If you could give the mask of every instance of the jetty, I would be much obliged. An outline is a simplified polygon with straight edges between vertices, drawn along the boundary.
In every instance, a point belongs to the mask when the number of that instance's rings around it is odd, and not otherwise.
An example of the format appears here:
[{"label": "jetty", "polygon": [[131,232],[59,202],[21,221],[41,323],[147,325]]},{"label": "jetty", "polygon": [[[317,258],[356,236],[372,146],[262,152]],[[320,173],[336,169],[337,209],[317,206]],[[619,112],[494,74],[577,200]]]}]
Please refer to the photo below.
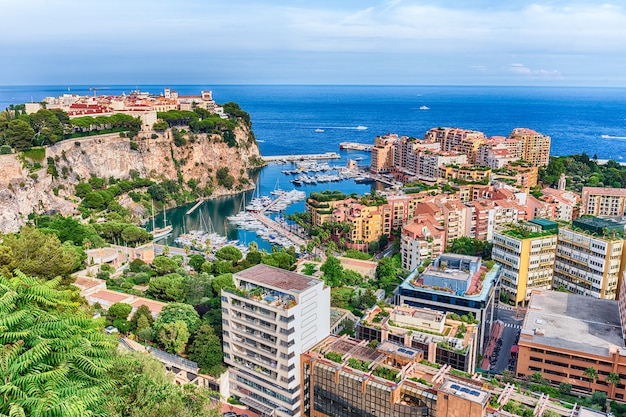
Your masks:
[{"label": "jetty", "polygon": [[262,156],[262,159],[266,162],[280,162],[284,161],[287,162],[311,160],[320,160],[339,159],[340,155],[335,152],[327,152],[320,154],[308,154],[288,155],[266,156]]},{"label": "jetty", "polygon": [[195,211],[205,200],[203,199],[199,199],[195,205],[188,210],[186,211],[186,215],[189,215]]},{"label": "jetty", "polygon": [[294,243],[296,247],[306,245],[306,241],[303,239],[297,236],[275,221],[271,219],[267,216],[263,214],[259,213],[250,213],[250,215],[270,229],[276,231],[290,240]]},{"label": "jetty", "polygon": [[372,148],[375,145],[352,142],[341,142],[339,146],[340,150],[355,150],[362,151],[371,152]]}]

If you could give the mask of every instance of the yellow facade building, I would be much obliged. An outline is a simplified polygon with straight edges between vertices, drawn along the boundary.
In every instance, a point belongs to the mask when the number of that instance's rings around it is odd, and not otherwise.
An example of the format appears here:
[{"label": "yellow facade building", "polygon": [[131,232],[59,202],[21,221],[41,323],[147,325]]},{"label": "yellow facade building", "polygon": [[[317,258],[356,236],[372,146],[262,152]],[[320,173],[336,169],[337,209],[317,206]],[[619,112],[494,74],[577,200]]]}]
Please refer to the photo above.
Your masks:
[{"label": "yellow facade building", "polygon": [[493,240],[492,259],[501,264],[501,296],[507,297],[517,306],[526,304],[530,299],[531,292],[535,289],[548,289],[552,287],[554,263],[556,255],[557,239],[557,224],[549,221],[541,221],[544,225],[538,224],[534,221],[528,223],[524,226],[518,226],[495,232]]}]

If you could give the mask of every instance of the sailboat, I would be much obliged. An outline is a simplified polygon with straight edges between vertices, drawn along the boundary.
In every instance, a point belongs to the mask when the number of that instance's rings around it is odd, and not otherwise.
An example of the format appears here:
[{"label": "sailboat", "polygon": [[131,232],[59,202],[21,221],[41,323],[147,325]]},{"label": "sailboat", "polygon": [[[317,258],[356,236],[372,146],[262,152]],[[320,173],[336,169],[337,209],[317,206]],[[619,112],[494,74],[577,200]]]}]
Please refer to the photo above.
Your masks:
[{"label": "sailboat", "polygon": [[167,225],[166,212],[167,211],[163,210],[164,222],[164,226],[160,228],[156,228],[155,223],[154,208],[154,204],[152,200],[152,229],[151,233],[154,241],[163,238],[172,233],[173,227],[172,225]]},{"label": "sailboat", "polygon": [[277,179],[274,190],[273,190],[269,193],[274,196],[281,196],[284,192],[280,187],[279,181],[278,177]]}]

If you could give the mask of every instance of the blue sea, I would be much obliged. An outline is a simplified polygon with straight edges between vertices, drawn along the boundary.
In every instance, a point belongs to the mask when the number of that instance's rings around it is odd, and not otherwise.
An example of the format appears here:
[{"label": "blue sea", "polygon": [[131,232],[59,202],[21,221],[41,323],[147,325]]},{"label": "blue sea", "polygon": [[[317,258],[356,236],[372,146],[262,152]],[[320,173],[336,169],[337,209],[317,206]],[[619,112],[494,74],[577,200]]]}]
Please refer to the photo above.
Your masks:
[{"label": "blue sea", "polygon": [[[468,128],[481,131],[490,136],[497,135],[506,136],[516,127],[527,127],[552,137],[552,155],[561,155],[584,152],[602,159],[626,160],[626,88],[467,87],[451,86],[376,86],[208,85],[169,85],[182,95],[199,94],[201,90],[212,90],[214,98],[218,103],[235,101],[251,115],[254,131],[263,155],[275,155],[330,151],[338,151],[338,144],[343,141],[373,143],[375,136],[388,133],[418,137],[422,137],[428,129],[439,126]],[[47,96],[56,96],[66,93],[90,95],[89,86],[12,86],[0,88],[0,109],[9,105],[41,100]],[[128,93],[136,89],[157,94],[163,91],[165,85],[98,86],[98,95]],[[356,126],[365,126],[368,130],[357,130]],[[430,110],[419,110],[424,105]]]},{"label": "blue sea", "polygon": [[[344,165],[348,158],[362,158],[361,164],[368,165],[370,156],[367,152],[339,151],[339,143],[346,141],[373,144],[375,136],[391,133],[421,138],[432,127],[459,127],[481,131],[490,136],[508,136],[515,127],[527,127],[552,137],[551,154],[562,155],[585,152],[600,158],[626,162],[626,88],[473,87],[443,86],[358,86],[212,85],[192,85],[98,86],[98,95],[127,94],[136,89],[158,94],[167,86],[183,95],[199,95],[201,90],[212,90],[214,99],[219,103],[235,101],[250,115],[262,155],[282,155],[336,151],[341,153],[341,159],[331,164]],[[237,213],[244,197],[248,202],[253,192],[242,195],[210,200],[192,215],[185,216],[186,206],[168,211],[168,220],[174,224],[174,235],[166,241],[171,245],[174,237],[186,230],[199,228],[202,216],[210,216],[217,232],[248,243],[255,239],[261,248],[270,249],[268,244],[257,239],[254,233],[235,229],[225,221],[226,216]],[[0,108],[68,93],[87,95],[94,94],[87,86],[14,86],[0,88]],[[284,189],[294,188],[282,171],[292,166],[269,164],[256,177],[258,192],[267,195],[278,184]],[[327,189],[337,189],[348,194],[354,192],[361,194],[370,191],[374,186],[356,184],[352,181],[303,186],[306,193]],[[299,203],[288,208],[287,212],[302,211],[305,204]],[[425,105],[429,110],[420,110]]]}]

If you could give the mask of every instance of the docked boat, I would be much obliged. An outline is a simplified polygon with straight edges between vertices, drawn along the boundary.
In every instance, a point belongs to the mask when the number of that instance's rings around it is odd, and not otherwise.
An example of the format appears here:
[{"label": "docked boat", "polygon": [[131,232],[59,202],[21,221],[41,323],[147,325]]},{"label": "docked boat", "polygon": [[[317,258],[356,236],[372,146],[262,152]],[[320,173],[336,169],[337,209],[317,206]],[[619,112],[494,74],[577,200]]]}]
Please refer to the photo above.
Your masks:
[{"label": "docked boat", "polygon": [[152,201],[152,229],[150,233],[153,237],[153,241],[164,238],[165,237],[172,233],[173,229],[173,225],[167,225],[166,213],[165,209],[163,212],[164,220],[164,226],[160,228],[156,228],[155,226],[154,205]]}]

